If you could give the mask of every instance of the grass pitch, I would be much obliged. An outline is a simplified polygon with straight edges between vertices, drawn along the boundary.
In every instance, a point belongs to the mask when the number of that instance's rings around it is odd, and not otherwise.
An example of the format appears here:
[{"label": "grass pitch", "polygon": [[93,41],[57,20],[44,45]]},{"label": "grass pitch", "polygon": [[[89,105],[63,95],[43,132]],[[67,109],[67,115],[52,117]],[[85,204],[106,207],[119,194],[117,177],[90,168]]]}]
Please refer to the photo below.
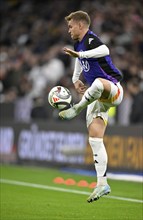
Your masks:
[{"label": "grass pitch", "polygon": [[29,167],[2,165],[1,168],[1,176],[0,197],[1,201],[0,210],[0,219],[3,220],[143,220],[143,205],[142,201],[143,191],[141,183],[121,181],[108,180],[112,190],[111,194],[103,197],[99,200],[93,203],[87,203],[86,200],[88,196],[93,189],[86,187],[81,187],[74,185],[56,184],[53,180],[57,177],[61,177],[64,179],[73,178],[77,182],[84,179],[90,183],[96,180],[94,177],[89,177],[70,173],[66,173],[58,170],[45,168]]}]

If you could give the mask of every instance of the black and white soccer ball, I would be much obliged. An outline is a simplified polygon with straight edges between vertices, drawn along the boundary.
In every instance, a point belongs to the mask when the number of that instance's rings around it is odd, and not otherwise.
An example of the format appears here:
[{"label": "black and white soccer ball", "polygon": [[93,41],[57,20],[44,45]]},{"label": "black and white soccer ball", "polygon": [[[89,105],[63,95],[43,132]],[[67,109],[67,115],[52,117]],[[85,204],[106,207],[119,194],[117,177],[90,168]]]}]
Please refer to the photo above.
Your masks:
[{"label": "black and white soccer ball", "polygon": [[60,86],[57,86],[53,87],[50,91],[48,95],[48,101],[51,106],[60,110],[62,110],[70,107],[71,105],[72,97],[71,93],[67,88]]}]

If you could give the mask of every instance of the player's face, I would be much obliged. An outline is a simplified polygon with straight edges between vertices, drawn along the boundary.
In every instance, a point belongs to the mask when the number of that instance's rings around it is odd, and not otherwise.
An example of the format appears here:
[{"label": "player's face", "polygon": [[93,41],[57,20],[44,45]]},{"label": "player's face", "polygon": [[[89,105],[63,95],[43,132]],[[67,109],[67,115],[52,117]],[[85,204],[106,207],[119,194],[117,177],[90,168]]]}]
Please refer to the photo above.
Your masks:
[{"label": "player's face", "polygon": [[68,31],[70,34],[72,39],[75,40],[79,40],[80,33],[79,22],[75,21],[72,19],[68,22]]}]

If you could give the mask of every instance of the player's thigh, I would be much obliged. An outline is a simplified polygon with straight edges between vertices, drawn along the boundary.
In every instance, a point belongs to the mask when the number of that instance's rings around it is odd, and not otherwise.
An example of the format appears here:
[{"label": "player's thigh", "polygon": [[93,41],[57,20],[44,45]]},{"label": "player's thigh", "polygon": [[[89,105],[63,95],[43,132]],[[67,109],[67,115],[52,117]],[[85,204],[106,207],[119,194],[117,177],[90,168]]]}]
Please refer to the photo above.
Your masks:
[{"label": "player's thigh", "polygon": [[97,100],[90,104],[87,108],[86,120],[87,126],[89,132],[89,136],[94,137],[103,137],[106,127],[108,119],[108,111],[110,107],[102,103]]},{"label": "player's thigh", "polygon": [[105,132],[106,126],[105,122],[104,122],[103,118],[102,118],[98,116],[99,117],[93,118],[93,119],[91,123],[88,128],[89,136],[92,137],[103,138]]},{"label": "player's thigh", "polygon": [[104,89],[104,90],[101,96],[101,98],[108,98],[111,92],[111,85],[110,81],[102,78],[97,78],[102,82]]}]

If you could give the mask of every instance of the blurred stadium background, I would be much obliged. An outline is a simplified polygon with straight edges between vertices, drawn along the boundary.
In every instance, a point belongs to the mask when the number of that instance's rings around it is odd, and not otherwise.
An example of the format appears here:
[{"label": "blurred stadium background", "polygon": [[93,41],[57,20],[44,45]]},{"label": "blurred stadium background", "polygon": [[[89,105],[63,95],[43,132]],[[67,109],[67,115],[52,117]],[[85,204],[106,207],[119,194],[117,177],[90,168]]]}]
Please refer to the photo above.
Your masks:
[{"label": "blurred stadium background", "polygon": [[124,78],[122,82],[124,89],[124,98],[122,103],[117,109],[113,108],[109,113],[109,123],[105,139],[106,144],[109,157],[109,171],[116,171],[140,174],[143,167],[142,159],[143,151],[142,141],[143,105],[143,70],[142,66],[143,46],[143,38],[142,34],[143,24],[143,20],[142,1],[110,0],[111,1],[101,0],[49,0],[45,1],[31,0],[0,0],[0,7],[1,18],[0,23],[0,118],[1,122],[0,129],[0,150],[2,163],[15,163],[20,164],[25,163],[50,166],[55,165],[73,168],[81,168],[93,170],[92,157],[88,141],[87,132],[85,124],[85,112],[70,122],[59,121],[58,112],[50,107],[47,101],[47,95],[51,88],[56,85],[62,85],[70,89],[73,97],[73,101],[77,102],[80,98],[74,89],[71,80],[74,64],[74,60],[63,54],[61,49],[66,45],[72,47],[72,42],[68,34],[64,17],[73,11],[81,9],[87,11],[91,17],[91,29],[109,46],[112,58],[117,67],[123,72]]},{"label": "blurred stadium background", "polygon": [[[0,161],[1,202],[0,219],[5,220],[37,220],[41,219],[58,220],[86,219],[113,220],[143,220],[142,200],[143,194],[142,183],[143,157],[143,144],[142,140],[143,128],[143,67],[142,63],[143,51],[143,13],[141,0],[108,0],[20,0],[0,0],[0,12],[1,16],[0,23]],[[87,11],[91,17],[91,28],[109,47],[112,58],[117,67],[123,72],[124,78],[122,82],[124,89],[124,99],[118,108],[112,108],[109,114],[109,122],[104,140],[107,148],[109,160],[108,165],[108,175],[112,190],[111,196],[102,199],[92,206],[87,204],[85,198],[91,191],[87,184],[96,181],[91,151],[88,141],[87,131],[85,123],[85,110],[77,118],[67,122],[59,120],[58,111],[49,106],[47,99],[48,93],[53,86],[60,85],[67,87],[72,93],[74,103],[81,99],[74,89],[71,80],[74,64],[74,60],[61,52],[65,45],[72,47],[73,43],[70,39],[64,17],[71,12],[79,9]],[[57,186],[54,180],[67,181],[65,185]],[[85,188],[80,188],[74,182],[83,182]],[[112,179],[121,179],[117,181]],[[124,179],[129,181],[120,181]]]}]

